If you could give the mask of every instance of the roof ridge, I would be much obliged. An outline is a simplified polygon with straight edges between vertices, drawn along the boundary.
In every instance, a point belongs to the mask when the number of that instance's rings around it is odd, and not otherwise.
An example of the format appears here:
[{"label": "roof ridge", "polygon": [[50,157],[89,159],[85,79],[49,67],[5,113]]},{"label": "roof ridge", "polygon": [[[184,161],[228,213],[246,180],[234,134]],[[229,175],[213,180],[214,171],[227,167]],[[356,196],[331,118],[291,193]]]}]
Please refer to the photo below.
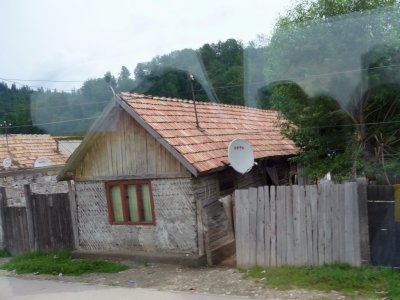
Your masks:
[{"label": "roof ridge", "polygon": [[[121,92],[120,94],[124,96],[130,97],[136,99],[142,98],[158,100],[164,101],[168,101],[186,103],[191,103],[195,102],[193,100],[176,98],[169,97],[155,96],[142,94],[125,92]],[[270,109],[265,109],[246,106],[242,105],[238,105],[221,103],[211,102],[207,100],[208,101],[201,101],[195,100],[196,104],[203,105],[211,105],[225,107],[232,108],[236,108],[250,110],[266,112],[267,111],[275,112],[274,110]]]}]

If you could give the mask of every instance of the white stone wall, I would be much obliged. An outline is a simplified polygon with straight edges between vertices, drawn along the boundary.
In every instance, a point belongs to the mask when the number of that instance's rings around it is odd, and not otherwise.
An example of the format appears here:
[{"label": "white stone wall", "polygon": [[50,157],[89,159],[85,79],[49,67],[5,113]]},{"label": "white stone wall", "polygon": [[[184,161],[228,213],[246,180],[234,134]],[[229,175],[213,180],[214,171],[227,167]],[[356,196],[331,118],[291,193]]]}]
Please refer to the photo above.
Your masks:
[{"label": "white stone wall", "polygon": [[76,182],[76,199],[78,207],[79,245],[81,250],[104,251],[130,251],[134,250],[154,252],[197,253],[197,230],[196,209],[191,178],[181,178],[179,179],[163,179],[151,180],[152,190],[154,200],[156,225],[113,225],[109,224],[107,203],[105,193],[104,182]]}]

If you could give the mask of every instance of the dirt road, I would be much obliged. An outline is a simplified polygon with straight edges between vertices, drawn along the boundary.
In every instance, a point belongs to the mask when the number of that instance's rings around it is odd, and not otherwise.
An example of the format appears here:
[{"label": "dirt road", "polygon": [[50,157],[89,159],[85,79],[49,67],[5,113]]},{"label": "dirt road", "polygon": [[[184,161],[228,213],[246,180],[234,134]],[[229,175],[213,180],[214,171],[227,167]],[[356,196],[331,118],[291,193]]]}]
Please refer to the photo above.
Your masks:
[{"label": "dirt road", "polygon": [[175,291],[206,294],[245,296],[254,298],[273,299],[299,299],[303,300],[320,299],[328,300],[329,299],[347,299],[338,293],[333,291],[329,293],[299,289],[287,291],[266,288],[262,283],[252,280],[243,279],[243,273],[231,268],[193,268],[164,264],[143,264],[139,265],[131,262],[123,262],[128,264],[131,268],[122,272],[110,274],[91,274],[79,276],[50,275],[32,274],[17,275],[12,272],[7,272],[0,269],[0,275],[7,276],[13,276],[24,279],[54,280],[64,282],[71,282],[96,284],[134,288],[149,288],[161,291]]}]

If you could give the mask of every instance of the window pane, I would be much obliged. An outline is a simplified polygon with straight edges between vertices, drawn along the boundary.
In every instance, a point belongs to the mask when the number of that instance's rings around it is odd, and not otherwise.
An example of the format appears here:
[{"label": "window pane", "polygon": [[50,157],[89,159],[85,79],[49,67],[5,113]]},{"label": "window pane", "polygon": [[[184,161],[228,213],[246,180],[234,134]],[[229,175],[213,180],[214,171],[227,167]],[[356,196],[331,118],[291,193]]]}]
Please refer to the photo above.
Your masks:
[{"label": "window pane", "polygon": [[114,221],[117,222],[123,222],[124,220],[123,215],[123,211],[121,195],[120,187],[118,186],[114,186],[112,187],[111,188],[111,196],[113,213]]},{"label": "window pane", "polygon": [[152,222],[152,216],[151,203],[150,196],[149,185],[147,184],[143,184],[142,186],[141,184],[141,188],[143,203],[144,217],[144,221],[148,222]]},{"label": "window pane", "polygon": [[128,185],[127,187],[127,191],[129,207],[129,214],[130,220],[134,222],[138,222],[139,220],[138,208],[137,201],[136,186],[134,185]]}]

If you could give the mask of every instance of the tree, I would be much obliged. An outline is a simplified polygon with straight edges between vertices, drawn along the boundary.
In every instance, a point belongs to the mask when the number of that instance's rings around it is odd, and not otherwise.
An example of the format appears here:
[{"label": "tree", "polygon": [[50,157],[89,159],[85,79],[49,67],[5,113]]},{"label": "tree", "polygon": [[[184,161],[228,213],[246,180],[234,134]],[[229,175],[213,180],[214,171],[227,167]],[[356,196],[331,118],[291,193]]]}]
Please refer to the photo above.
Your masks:
[{"label": "tree", "polygon": [[117,90],[120,92],[128,92],[133,91],[136,85],[134,80],[130,78],[131,74],[129,70],[124,66],[122,66],[118,77],[117,84]]},{"label": "tree", "polygon": [[199,50],[186,49],[175,51],[167,55],[157,56],[147,63],[141,63],[137,65],[134,71],[136,84],[134,91],[144,93],[168,96],[182,98],[191,98],[191,93],[188,89],[189,85],[187,78],[187,73],[194,75],[195,81],[195,89],[196,99],[200,100],[219,101],[223,103],[236,104],[243,104],[243,45],[239,42],[233,39],[229,39],[223,42],[221,41],[215,44],[205,44]]},{"label": "tree", "polygon": [[[313,2],[301,1],[278,21],[269,45],[266,50],[268,59],[265,75],[271,84],[268,101],[286,118],[283,128],[284,133],[295,141],[301,153],[294,160],[304,163],[309,175],[316,178],[322,176],[328,171],[332,171],[341,176],[355,176],[361,172],[366,173],[372,169],[375,174],[380,172],[388,180],[388,166],[399,165],[399,160],[394,154],[400,150],[400,141],[395,137],[399,129],[399,121],[400,105],[398,94],[400,85],[399,68],[394,67],[399,60],[400,38],[400,11],[396,1],[382,0],[318,0]],[[299,87],[294,90],[293,83]]]}]

